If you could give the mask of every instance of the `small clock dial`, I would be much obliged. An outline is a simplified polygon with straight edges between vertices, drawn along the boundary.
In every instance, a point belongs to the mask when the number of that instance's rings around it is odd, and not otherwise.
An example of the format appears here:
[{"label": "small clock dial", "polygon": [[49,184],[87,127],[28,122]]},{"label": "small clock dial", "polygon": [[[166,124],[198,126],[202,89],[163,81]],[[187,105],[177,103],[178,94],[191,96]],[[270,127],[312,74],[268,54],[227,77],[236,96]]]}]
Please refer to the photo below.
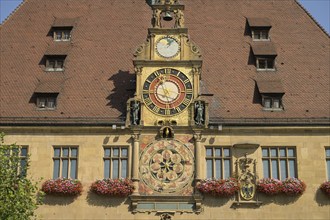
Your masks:
[{"label": "small clock dial", "polygon": [[167,58],[171,58],[176,56],[179,52],[180,47],[178,42],[175,38],[167,36],[158,40],[156,44],[156,50],[158,54],[162,57]]},{"label": "small clock dial", "polygon": [[154,72],[148,76],[143,85],[143,99],[148,109],[159,115],[175,115],[180,113],[188,107],[191,102],[193,98],[193,91],[192,84],[188,78],[185,74],[175,69],[168,68],[164,69],[160,69]]}]

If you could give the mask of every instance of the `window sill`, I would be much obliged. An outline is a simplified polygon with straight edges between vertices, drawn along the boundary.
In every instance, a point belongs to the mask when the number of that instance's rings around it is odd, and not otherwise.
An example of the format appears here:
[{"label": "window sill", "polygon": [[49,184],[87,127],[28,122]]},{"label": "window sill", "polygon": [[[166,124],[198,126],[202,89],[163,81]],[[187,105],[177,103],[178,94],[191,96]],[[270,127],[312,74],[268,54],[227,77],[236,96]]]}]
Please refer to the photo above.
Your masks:
[{"label": "window sill", "polygon": [[45,72],[64,72],[64,69],[45,69]]},{"label": "window sill", "polygon": [[41,107],[37,107],[36,110],[39,111],[55,111],[56,109],[56,107],[54,108]]},{"label": "window sill", "polygon": [[271,72],[275,72],[276,71],[275,67],[274,69],[261,69],[257,68],[257,71],[260,72],[267,72],[267,71]]},{"label": "window sill", "polygon": [[284,109],[282,108],[269,108],[263,107],[263,111],[273,112],[277,112],[284,111]]},{"label": "window sill", "polygon": [[264,41],[262,42],[266,41],[270,41],[270,38],[266,39],[251,39],[254,41]]},{"label": "window sill", "polygon": [[54,39],[55,42],[67,42],[71,41],[71,39]]}]

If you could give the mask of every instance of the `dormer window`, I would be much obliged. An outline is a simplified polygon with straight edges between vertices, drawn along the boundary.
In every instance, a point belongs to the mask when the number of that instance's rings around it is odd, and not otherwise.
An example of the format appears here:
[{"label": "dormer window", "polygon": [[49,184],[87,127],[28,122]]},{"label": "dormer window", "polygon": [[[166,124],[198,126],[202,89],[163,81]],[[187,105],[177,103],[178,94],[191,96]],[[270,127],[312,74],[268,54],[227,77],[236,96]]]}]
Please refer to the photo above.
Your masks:
[{"label": "dormer window", "polygon": [[256,66],[258,71],[274,71],[275,69],[275,57],[256,57]]},{"label": "dormer window", "polygon": [[277,55],[276,50],[272,42],[254,42],[251,46],[254,57],[256,67],[257,71],[274,71],[275,69],[275,59]]},{"label": "dormer window", "polygon": [[248,18],[247,21],[251,32],[251,36],[253,41],[269,41],[270,39],[269,34],[271,27],[272,27],[269,19],[267,18],[262,18],[258,17],[260,18]]},{"label": "dormer window", "polygon": [[[270,76],[264,77],[266,76],[260,77],[259,75],[259,77],[256,81],[259,93],[260,93],[262,102],[263,110],[270,111],[274,111],[283,110],[282,98],[285,93],[282,85],[281,80],[277,79],[269,80]],[[266,80],[264,79],[269,78]]]},{"label": "dormer window", "polygon": [[64,71],[64,61],[66,56],[46,56],[46,60],[45,69],[47,71]]},{"label": "dormer window", "polygon": [[56,93],[38,93],[37,96],[37,102],[36,104],[38,109],[52,110],[56,108],[56,103],[58,94]]},{"label": "dormer window", "polygon": [[72,27],[69,27],[65,28],[53,28],[53,35],[54,41],[70,41],[71,39],[71,33]]}]

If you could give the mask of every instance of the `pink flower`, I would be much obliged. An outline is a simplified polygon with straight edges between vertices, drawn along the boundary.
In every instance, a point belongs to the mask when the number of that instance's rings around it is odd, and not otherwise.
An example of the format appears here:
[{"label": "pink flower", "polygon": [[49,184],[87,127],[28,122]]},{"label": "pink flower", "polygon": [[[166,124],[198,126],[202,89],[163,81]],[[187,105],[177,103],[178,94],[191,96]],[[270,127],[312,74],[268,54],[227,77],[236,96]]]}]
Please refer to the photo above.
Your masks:
[{"label": "pink flower", "polygon": [[59,195],[67,195],[69,196],[81,194],[82,190],[82,185],[80,181],[76,180],[68,179],[64,178],[60,178],[58,179],[52,179],[45,181],[42,185],[42,191],[46,193],[46,194]]},{"label": "pink flower", "polygon": [[108,179],[98,180],[91,184],[90,190],[100,195],[105,195],[123,197],[127,196],[133,193],[134,188],[133,183],[130,179],[124,179],[120,178],[122,179]]},{"label": "pink flower", "polygon": [[196,187],[201,193],[208,194],[215,196],[223,196],[228,197],[234,195],[234,193],[238,191],[240,186],[236,178],[230,178],[228,179],[217,179],[219,180],[213,179],[207,179],[200,182]]},{"label": "pink flower", "polygon": [[320,187],[321,191],[323,191],[326,195],[330,196],[330,181],[327,181],[323,183],[323,185],[322,183]]}]

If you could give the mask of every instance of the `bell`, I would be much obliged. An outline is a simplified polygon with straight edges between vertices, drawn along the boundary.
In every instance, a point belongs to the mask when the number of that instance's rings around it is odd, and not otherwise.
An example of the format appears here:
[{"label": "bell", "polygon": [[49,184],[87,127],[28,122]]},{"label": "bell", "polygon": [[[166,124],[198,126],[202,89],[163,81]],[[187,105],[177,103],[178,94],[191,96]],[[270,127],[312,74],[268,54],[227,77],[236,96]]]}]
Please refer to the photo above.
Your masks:
[{"label": "bell", "polygon": [[165,14],[166,15],[162,18],[166,21],[171,21],[173,19],[171,14],[170,11],[166,11]]}]

